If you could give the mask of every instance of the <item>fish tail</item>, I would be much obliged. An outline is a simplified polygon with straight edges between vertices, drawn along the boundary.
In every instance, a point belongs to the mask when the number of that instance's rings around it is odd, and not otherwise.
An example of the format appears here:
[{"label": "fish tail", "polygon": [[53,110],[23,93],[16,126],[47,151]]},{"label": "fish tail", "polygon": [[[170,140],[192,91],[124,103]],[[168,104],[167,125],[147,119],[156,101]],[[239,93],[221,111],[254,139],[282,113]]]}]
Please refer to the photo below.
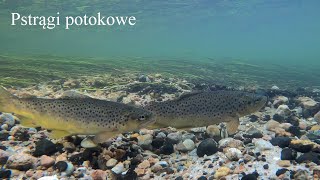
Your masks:
[{"label": "fish tail", "polygon": [[3,112],[3,111],[7,112],[8,108],[9,103],[10,105],[10,100],[15,97],[9,93],[3,86],[0,86],[0,111]]}]

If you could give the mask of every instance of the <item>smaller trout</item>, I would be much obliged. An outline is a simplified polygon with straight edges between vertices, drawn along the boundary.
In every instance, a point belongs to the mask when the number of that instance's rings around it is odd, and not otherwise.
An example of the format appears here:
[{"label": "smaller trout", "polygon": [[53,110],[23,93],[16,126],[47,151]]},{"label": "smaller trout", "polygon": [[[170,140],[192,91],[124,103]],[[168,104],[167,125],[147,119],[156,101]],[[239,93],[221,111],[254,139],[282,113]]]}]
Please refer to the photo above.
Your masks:
[{"label": "smaller trout", "polygon": [[7,90],[0,86],[0,111],[5,112],[13,112],[20,120],[22,125],[28,127],[41,127],[52,130],[51,137],[55,139],[71,135],[96,135],[94,141],[97,143],[106,141],[109,138],[117,134],[135,130],[146,126],[155,121],[151,112],[143,109],[116,102],[94,99],[89,97],[77,98],[48,99],[38,98],[19,98],[10,94]]},{"label": "smaller trout", "polygon": [[146,106],[145,109],[154,113],[155,117],[157,120],[153,127],[157,128],[170,126],[177,128],[188,128],[206,126],[223,122],[227,122],[227,127],[228,134],[234,134],[238,128],[239,122],[239,117],[241,117],[250,114],[259,110],[266,104],[267,100],[266,96],[250,93],[239,91],[224,91],[203,92],[199,92],[182,95],[181,97],[175,100],[160,102],[154,102]]}]

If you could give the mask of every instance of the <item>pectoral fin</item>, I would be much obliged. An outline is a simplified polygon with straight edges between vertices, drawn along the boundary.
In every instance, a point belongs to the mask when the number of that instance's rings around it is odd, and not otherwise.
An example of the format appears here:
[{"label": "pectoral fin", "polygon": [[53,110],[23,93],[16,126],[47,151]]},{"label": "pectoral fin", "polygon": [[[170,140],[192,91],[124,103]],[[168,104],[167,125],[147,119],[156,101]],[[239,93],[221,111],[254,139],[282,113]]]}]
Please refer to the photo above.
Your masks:
[{"label": "pectoral fin", "polygon": [[52,130],[52,131],[49,135],[50,138],[53,139],[58,139],[68,136],[72,135],[70,132],[61,130]]},{"label": "pectoral fin", "polygon": [[226,128],[229,136],[230,135],[235,134],[238,129],[239,123],[240,125],[239,120],[239,118],[237,117],[230,117],[228,118],[229,120],[230,121],[226,122]]},{"label": "pectoral fin", "polygon": [[94,137],[93,142],[97,144],[100,143],[106,142],[107,140],[113,137],[120,132],[108,131],[110,132],[102,132],[98,134]]},{"label": "pectoral fin", "polygon": [[36,127],[41,127],[35,123],[37,122],[33,119],[33,118],[21,115],[17,115],[18,119],[19,117],[20,123],[21,125],[27,127],[31,127],[35,128]]}]

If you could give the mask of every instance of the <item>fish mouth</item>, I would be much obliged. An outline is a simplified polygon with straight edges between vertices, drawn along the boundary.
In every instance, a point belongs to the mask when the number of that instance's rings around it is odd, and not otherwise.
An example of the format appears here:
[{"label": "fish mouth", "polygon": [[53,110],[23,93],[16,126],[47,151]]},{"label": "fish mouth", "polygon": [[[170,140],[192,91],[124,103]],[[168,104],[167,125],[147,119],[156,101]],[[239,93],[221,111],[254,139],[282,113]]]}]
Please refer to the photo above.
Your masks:
[{"label": "fish mouth", "polygon": [[144,122],[139,125],[139,128],[142,128],[147,127],[147,126],[156,122],[156,119],[154,118],[152,118],[148,121]]}]

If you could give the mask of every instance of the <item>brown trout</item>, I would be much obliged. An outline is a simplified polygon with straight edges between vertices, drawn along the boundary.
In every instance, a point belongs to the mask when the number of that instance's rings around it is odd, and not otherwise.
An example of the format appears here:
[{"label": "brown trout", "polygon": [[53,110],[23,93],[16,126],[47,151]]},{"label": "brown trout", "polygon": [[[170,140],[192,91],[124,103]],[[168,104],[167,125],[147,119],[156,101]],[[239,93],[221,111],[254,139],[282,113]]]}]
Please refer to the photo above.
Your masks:
[{"label": "brown trout", "polygon": [[226,127],[228,134],[234,134],[238,128],[239,122],[239,117],[241,117],[250,114],[259,110],[266,104],[267,100],[266,96],[250,93],[239,91],[222,91],[203,92],[199,92],[182,95],[181,97],[175,100],[160,102],[154,102],[144,107],[147,110],[153,112],[157,122],[150,127],[158,128],[171,126],[177,128],[188,128],[206,126],[224,122],[228,123]]},{"label": "brown trout", "polygon": [[105,141],[109,138],[117,134],[135,130],[146,126],[155,121],[151,112],[143,109],[115,102],[95,99],[89,97],[77,98],[48,99],[38,98],[19,98],[10,94],[7,90],[0,86],[0,111],[5,112],[13,112],[20,120],[21,125],[28,127],[40,127],[52,130],[51,137],[55,139],[71,135],[96,135],[94,141],[96,143]]}]

